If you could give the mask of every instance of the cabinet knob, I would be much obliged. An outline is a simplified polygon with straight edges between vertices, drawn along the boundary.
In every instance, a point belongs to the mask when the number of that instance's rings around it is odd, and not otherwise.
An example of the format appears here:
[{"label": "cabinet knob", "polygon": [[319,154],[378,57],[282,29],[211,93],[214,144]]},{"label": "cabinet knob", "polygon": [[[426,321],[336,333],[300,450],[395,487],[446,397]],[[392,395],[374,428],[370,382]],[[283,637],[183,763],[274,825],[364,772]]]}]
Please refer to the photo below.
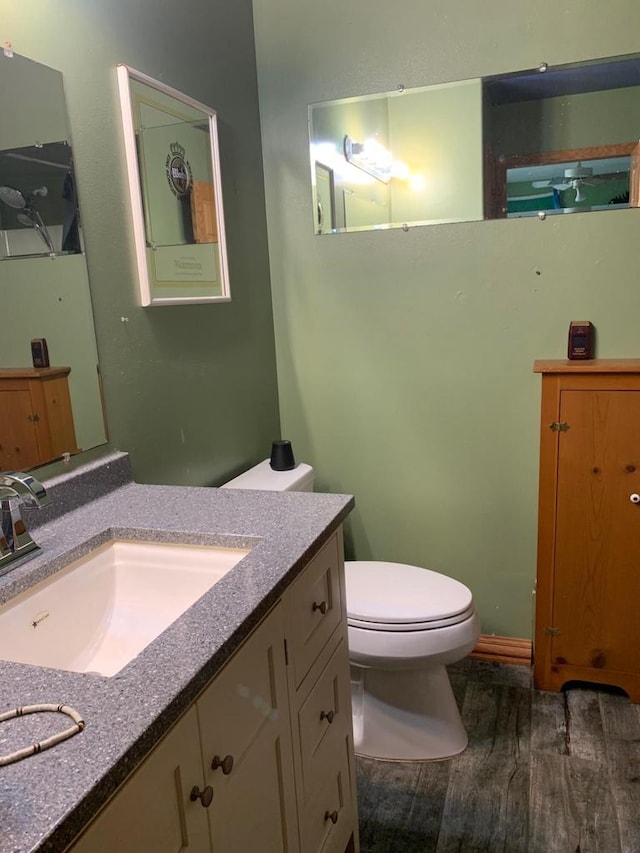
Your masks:
[{"label": "cabinet knob", "polygon": [[229,775],[233,768],[234,760],[232,755],[228,754],[222,759],[217,755],[214,756],[211,763],[211,769],[214,770],[221,768],[224,775]]},{"label": "cabinet knob", "polygon": [[328,711],[330,712],[321,711],[320,717],[320,721],[326,719],[330,725],[333,721],[335,714],[336,713],[332,710]]},{"label": "cabinet knob", "polygon": [[337,810],[330,812],[327,809],[324,816],[325,821],[330,820],[334,825],[337,823],[339,815]]},{"label": "cabinet knob", "polygon": [[322,615],[326,614],[328,608],[326,601],[319,602],[321,603],[314,602],[312,608],[313,612],[319,610]]},{"label": "cabinet knob", "polygon": [[194,786],[190,793],[190,800],[195,802],[199,798],[203,807],[208,808],[212,802],[214,793],[212,786],[206,786],[201,792],[197,786]]},{"label": "cabinet knob", "polygon": [[632,503],[636,504],[640,503],[640,494],[636,493],[632,493],[629,498]]}]

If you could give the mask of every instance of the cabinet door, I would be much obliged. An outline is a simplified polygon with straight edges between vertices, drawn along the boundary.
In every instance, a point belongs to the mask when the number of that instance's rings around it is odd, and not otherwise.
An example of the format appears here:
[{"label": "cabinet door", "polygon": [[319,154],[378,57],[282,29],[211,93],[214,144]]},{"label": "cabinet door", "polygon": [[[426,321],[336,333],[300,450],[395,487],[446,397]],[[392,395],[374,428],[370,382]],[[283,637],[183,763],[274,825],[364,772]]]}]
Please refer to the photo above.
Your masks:
[{"label": "cabinet door", "polygon": [[67,853],[141,853],[146,850],[155,853],[207,853],[211,850],[206,811],[199,800],[192,801],[189,796],[194,785],[202,790],[202,770],[195,708],[191,707],[118,792]]},{"label": "cabinet door", "polygon": [[37,423],[34,419],[34,409],[31,395],[28,389],[4,390],[0,388],[0,470],[24,470],[42,463],[38,439]]},{"label": "cabinet door", "polygon": [[[640,391],[563,390],[560,403],[560,419],[571,426],[558,437],[558,457],[553,606],[551,665],[613,672],[640,673],[640,620],[637,615],[640,592],[640,506],[630,500],[632,493],[640,494]],[[576,668],[571,677],[581,677]]]},{"label": "cabinet door", "polygon": [[214,789],[213,802],[208,812],[213,853],[247,853],[258,849],[262,853],[278,853],[297,850],[297,821],[286,672],[282,605],[278,604],[196,702],[206,783]]}]

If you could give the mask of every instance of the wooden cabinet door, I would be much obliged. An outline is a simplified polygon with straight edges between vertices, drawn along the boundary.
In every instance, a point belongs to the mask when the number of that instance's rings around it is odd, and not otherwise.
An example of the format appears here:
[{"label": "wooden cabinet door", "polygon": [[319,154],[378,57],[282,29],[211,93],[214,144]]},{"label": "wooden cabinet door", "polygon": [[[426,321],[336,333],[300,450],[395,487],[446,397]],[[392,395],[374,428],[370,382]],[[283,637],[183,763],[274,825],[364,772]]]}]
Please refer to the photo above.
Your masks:
[{"label": "wooden cabinet door", "polygon": [[192,225],[194,236],[194,242],[199,243],[218,243],[218,236],[214,189],[213,183],[194,181],[192,187],[191,200]]},{"label": "wooden cabinet door", "polygon": [[640,702],[640,619],[637,614],[640,597],[640,504],[632,502],[631,495],[640,493],[640,390],[562,390],[560,397],[560,420],[570,427],[558,435],[554,571],[550,659],[551,670],[565,681],[569,679],[597,681],[619,685]]},{"label": "wooden cabinet door", "polygon": [[640,391],[563,391],[561,399],[561,419],[572,426],[559,440],[556,531],[556,578],[554,598],[554,626],[560,632],[552,641],[554,659],[576,666],[640,672],[640,621],[637,610],[640,591],[640,506],[631,502],[630,495],[640,492]]},{"label": "wooden cabinet door", "polygon": [[68,853],[140,853],[147,850],[156,853],[210,853],[210,842],[206,810],[199,800],[191,801],[190,795],[193,785],[202,790],[202,769],[195,707],[192,707],[165,737],[107,805],[76,843],[69,849]]},{"label": "wooden cabinet door", "polygon": [[74,453],[78,451],[68,381],[69,367],[55,367],[38,369],[0,369],[0,470],[21,470],[47,463],[67,452]]},{"label": "wooden cabinet door", "polygon": [[4,390],[0,387],[0,470],[24,470],[38,465],[42,462],[38,439],[38,423],[34,419],[34,409],[31,395],[28,389],[22,390]]},{"label": "wooden cabinet door", "polygon": [[[282,853],[298,849],[297,818],[284,643],[283,607],[280,603],[254,632],[196,702],[197,707],[205,780],[214,790],[213,802],[208,811],[213,853],[247,853],[254,850],[264,853]],[[212,767],[216,755],[221,766]]]}]

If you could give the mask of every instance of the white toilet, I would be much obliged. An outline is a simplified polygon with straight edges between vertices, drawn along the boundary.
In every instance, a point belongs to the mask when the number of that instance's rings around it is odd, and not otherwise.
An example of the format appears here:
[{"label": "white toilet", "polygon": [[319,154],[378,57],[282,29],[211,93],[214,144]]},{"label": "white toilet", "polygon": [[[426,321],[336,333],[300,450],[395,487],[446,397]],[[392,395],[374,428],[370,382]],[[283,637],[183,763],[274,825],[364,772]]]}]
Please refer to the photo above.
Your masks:
[{"label": "white toilet", "polygon": [[[457,754],[466,748],[467,738],[445,666],[464,658],[475,647],[480,631],[480,621],[469,589],[460,582],[424,568],[392,562],[366,561],[349,561],[345,563],[349,653],[351,668],[354,739],[356,753],[373,758],[402,761],[443,759]],[[302,462],[290,471],[274,471],[267,459],[224,485],[223,488],[256,489],[276,491],[313,491],[314,469]]]}]

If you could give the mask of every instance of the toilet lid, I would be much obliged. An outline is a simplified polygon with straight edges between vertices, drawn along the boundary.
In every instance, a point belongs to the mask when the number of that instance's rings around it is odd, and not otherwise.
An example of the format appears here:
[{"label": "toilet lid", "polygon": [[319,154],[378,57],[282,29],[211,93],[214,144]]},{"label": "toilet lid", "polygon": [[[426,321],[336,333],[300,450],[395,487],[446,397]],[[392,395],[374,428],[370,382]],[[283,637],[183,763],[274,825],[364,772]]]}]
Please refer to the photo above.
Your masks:
[{"label": "toilet lid", "polygon": [[349,561],[345,563],[347,609],[349,624],[365,627],[369,624],[373,628],[377,625],[397,626],[406,630],[408,626],[416,630],[455,624],[469,617],[473,611],[472,592],[463,584],[449,577],[427,569],[400,563],[374,561]]}]

